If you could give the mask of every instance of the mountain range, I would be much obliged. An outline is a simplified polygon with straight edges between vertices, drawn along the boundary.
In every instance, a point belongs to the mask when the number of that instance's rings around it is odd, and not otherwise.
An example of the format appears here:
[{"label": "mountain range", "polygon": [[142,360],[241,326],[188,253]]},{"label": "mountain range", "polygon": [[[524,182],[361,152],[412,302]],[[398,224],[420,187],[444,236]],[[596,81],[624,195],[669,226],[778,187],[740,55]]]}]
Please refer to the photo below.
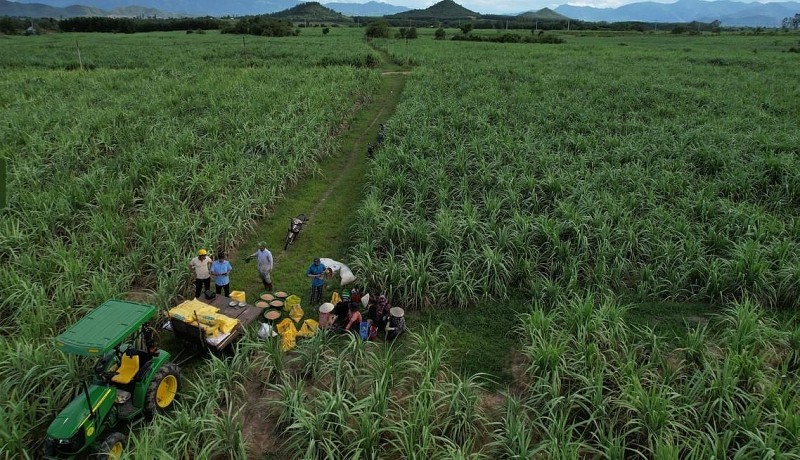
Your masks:
[{"label": "mountain range", "polygon": [[678,0],[674,3],[641,2],[624,5],[617,8],[601,8],[561,5],[553,10],[572,19],[595,22],[618,22],[629,21],[686,23],[694,21],[709,23],[718,19],[723,26],[747,26],[780,27],[782,19],[800,13],[800,2],[748,3],[733,1]]},{"label": "mountain range", "polygon": [[366,3],[344,3],[340,2],[324,3],[324,6],[347,16],[371,16],[376,17],[405,12],[411,10],[403,6],[397,6],[381,2],[370,1]]},{"label": "mountain range", "polygon": [[123,6],[107,10],[91,6],[85,6],[73,4],[65,7],[58,7],[40,3],[23,3],[0,0],[0,16],[27,17],[32,17],[36,18],[41,17],[57,18],[80,17],[99,16],[122,17],[166,17],[172,15],[163,11],[153,8],[147,8],[139,6]]},{"label": "mountain range", "polygon": [[[724,26],[780,27],[783,19],[800,13],[800,2],[747,3],[727,0],[714,1],[692,0],[679,0],[674,3],[641,2],[624,5],[617,8],[598,8],[565,4],[552,9],[557,13],[572,19],[594,22],[620,22],[627,21],[685,23],[695,21],[708,23],[717,20]],[[18,0],[14,2],[0,0],[0,16],[61,17],[105,15],[209,16],[235,16],[273,13],[294,7],[303,2],[295,0],[65,0]],[[460,17],[479,17],[481,12],[472,12],[450,0],[444,0],[424,10],[412,10],[408,8],[375,1],[363,4],[338,2],[324,4],[328,8],[348,16],[393,16],[400,13],[400,17],[440,17],[433,9],[461,11]],[[142,9],[121,10],[135,5]]]}]

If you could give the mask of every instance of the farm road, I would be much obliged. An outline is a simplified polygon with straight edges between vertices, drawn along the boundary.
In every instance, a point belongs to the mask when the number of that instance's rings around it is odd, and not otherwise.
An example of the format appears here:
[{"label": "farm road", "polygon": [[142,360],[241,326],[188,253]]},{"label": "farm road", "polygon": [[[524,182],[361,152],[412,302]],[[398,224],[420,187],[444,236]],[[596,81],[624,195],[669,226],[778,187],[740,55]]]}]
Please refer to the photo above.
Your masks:
[{"label": "farm road", "polygon": [[[256,250],[259,241],[265,241],[275,260],[272,276],[275,290],[282,290],[307,300],[309,282],[305,275],[305,270],[315,257],[327,257],[347,263],[346,253],[350,244],[349,229],[354,223],[354,214],[369,178],[368,144],[376,142],[378,127],[390,118],[399,102],[408,72],[398,71],[395,66],[384,64],[381,68],[383,85],[370,101],[359,108],[347,131],[339,135],[341,142],[339,151],[334,155],[321,161],[320,168],[321,174],[303,179],[280,200],[270,216],[257,224],[253,233],[247,236],[243,244],[231,253],[230,259],[235,268],[230,279],[234,289],[246,291],[248,300],[252,303],[263,289],[254,262],[243,264],[243,258]],[[250,451],[262,455],[278,454],[280,448],[271,435],[273,422],[266,416],[265,399],[257,386],[249,389],[243,428]],[[305,213],[310,219],[288,251],[282,248],[290,217]],[[307,317],[316,318],[317,314],[307,302],[302,302]],[[327,291],[323,297],[331,295]]]}]

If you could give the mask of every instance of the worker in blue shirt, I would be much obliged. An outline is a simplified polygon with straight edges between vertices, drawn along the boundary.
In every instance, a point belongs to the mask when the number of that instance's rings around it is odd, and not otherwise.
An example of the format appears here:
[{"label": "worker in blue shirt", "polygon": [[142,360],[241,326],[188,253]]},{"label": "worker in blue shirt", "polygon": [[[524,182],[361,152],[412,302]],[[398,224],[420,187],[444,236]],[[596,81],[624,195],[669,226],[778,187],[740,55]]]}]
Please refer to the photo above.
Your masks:
[{"label": "worker in blue shirt", "polygon": [[226,297],[230,297],[230,284],[229,273],[232,271],[232,267],[230,263],[226,258],[224,252],[219,252],[217,259],[211,265],[210,274],[214,277],[215,289],[217,294],[220,294],[223,289]]},{"label": "worker in blue shirt", "polygon": [[323,278],[326,267],[321,262],[320,258],[315,258],[307,270],[306,275],[311,278],[310,304],[314,306],[321,303],[322,291],[324,284],[324,278]]}]

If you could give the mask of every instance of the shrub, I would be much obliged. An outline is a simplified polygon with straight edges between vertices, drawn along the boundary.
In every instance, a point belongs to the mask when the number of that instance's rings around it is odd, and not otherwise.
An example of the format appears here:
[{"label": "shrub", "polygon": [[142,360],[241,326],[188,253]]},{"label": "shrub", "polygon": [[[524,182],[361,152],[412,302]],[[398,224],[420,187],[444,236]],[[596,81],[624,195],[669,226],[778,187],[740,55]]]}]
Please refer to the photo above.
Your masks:
[{"label": "shrub", "polygon": [[366,25],[365,36],[368,38],[389,38],[389,26],[387,22],[383,20],[373,21]]},{"label": "shrub", "polygon": [[282,20],[260,16],[242,19],[222,29],[221,33],[245,34],[276,37],[298,35],[299,29],[292,30],[293,24],[286,20]]},{"label": "shrub", "polygon": [[434,38],[437,40],[441,40],[445,39],[446,35],[446,33],[444,29],[443,28],[439,28],[435,31]]}]

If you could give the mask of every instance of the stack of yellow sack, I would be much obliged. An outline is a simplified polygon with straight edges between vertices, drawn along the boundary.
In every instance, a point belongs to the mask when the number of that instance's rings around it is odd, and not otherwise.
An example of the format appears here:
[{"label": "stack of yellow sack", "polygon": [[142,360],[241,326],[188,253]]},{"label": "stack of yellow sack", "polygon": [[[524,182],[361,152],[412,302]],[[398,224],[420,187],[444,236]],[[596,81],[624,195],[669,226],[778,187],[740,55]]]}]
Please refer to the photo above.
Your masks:
[{"label": "stack of yellow sack", "polygon": [[173,308],[169,312],[170,318],[198,327],[209,337],[215,337],[221,334],[226,334],[231,332],[239,323],[238,319],[228,317],[218,313],[219,309],[215,307],[196,300],[188,300]]},{"label": "stack of yellow sack", "polygon": [[318,322],[312,319],[306,319],[298,331],[292,318],[286,318],[276,326],[277,332],[281,335],[282,343],[282,350],[287,351],[293,348],[296,344],[297,337],[301,337],[308,338],[314,335],[318,329]]},{"label": "stack of yellow sack", "polygon": [[188,323],[196,321],[198,315],[204,315],[208,313],[216,313],[219,309],[215,307],[196,300],[188,300],[169,310],[169,317]]}]

